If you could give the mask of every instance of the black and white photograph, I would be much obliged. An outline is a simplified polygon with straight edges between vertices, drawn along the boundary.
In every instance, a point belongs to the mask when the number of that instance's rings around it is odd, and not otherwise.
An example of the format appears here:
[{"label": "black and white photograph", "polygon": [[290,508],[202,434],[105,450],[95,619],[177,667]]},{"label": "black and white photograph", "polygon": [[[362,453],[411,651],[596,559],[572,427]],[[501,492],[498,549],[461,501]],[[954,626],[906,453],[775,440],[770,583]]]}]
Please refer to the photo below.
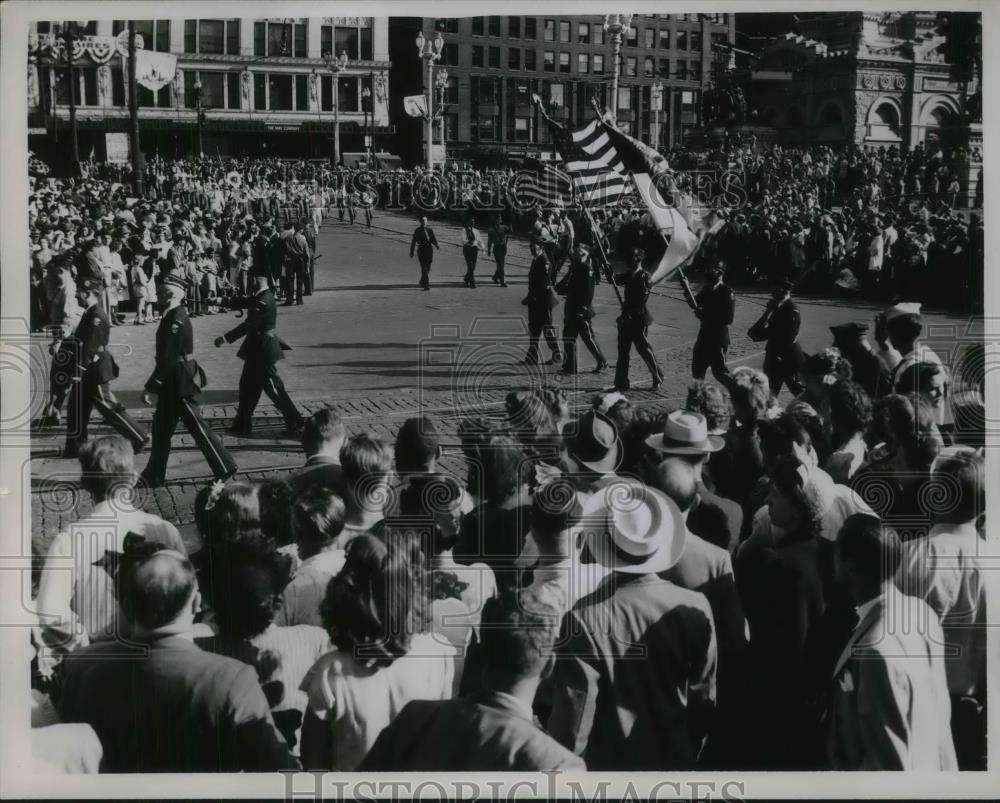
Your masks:
[{"label": "black and white photograph", "polygon": [[991,796],[988,680],[997,676],[996,535],[986,527],[990,474],[1000,333],[986,251],[997,256],[984,154],[994,135],[988,86],[998,9],[984,2],[893,3],[601,3],[11,2],[3,3],[0,515],[3,519],[2,782],[5,796],[494,799],[749,799],[762,796]]}]

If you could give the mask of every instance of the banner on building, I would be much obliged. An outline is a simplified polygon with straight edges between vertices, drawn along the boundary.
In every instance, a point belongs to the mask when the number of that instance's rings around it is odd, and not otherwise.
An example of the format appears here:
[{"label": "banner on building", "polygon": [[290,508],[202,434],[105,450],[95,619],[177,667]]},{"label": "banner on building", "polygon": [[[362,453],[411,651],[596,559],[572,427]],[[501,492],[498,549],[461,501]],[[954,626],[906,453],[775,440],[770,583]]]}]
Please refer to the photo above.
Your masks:
[{"label": "banner on building", "polygon": [[127,133],[105,133],[106,147],[106,158],[108,163],[114,163],[121,164],[129,162],[130,148],[129,137]]},{"label": "banner on building", "polygon": [[154,92],[158,91],[173,81],[176,72],[177,56],[173,54],[156,52],[144,49],[136,51],[136,80],[138,84]]},{"label": "banner on building", "polygon": [[427,104],[427,100],[425,95],[416,95],[414,96],[407,96],[403,98],[404,104],[404,110],[408,116],[419,118],[422,117],[426,118],[428,113]]}]

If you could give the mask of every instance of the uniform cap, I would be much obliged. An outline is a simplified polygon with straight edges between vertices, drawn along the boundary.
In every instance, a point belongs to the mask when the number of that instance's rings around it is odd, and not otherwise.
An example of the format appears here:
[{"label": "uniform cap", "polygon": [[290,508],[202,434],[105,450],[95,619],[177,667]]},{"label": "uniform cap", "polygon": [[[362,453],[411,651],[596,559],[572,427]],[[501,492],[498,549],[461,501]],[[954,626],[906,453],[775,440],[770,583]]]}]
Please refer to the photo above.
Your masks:
[{"label": "uniform cap", "polygon": [[869,328],[867,324],[856,322],[850,322],[831,326],[830,330],[834,336],[835,340],[843,340],[845,341],[858,339],[866,333]]}]

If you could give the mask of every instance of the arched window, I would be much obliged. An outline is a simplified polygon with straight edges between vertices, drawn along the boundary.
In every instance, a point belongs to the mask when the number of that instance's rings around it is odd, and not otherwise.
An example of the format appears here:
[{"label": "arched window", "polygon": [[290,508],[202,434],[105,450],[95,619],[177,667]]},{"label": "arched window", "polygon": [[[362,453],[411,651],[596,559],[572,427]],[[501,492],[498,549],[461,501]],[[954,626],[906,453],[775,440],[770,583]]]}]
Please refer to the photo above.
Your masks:
[{"label": "arched window", "polygon": [[887,126],[897,131],[899,124],[899,115],[894,105],[888,103],[884,103],[876,108],[874,118],[876,123]]},{"label": "arched window", "polygon": [[929,124],[933,126],[944,127],[951,126],[954,122],[954,116],[950,110],[942,105],[932,110],[929,116]]}]

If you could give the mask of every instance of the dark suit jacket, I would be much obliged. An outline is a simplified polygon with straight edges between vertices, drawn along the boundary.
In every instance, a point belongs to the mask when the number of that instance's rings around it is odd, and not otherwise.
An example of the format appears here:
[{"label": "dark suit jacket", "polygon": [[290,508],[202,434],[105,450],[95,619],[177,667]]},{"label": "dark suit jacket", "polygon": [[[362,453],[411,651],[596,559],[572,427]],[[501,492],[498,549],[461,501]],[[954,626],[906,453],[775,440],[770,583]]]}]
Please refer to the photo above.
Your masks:
[{"label": "dark suit jacket", "polygon": [[698,486],[698,499],[688,515],[688,530],[710,543],[732,553],[738,545],[743,521],[743,511],[739,504],[732,500],[710,491],[702,481]]},{"label": "dark suit jacket", "polygon": [[273,293],[266,289],[257,293],[252,299],[247,309],[244,321],[224,335],[226,342],[231,343],[246,336],[236,356],[244,360],[272,364],[284,358],[283,351],[290,349],[275,333],[277,313],[277,305]]},{"label": "dark suit jacket", "polygon": [[702,289],[696,297],[695,301],[701,311],[698,341],[727,348],[730,344],[729,325],[733,323],[735,307],[735,296],[731,288],[723,283],[716,287],[708,286]]},{"label": "dark suit jacket", "polygon": [[435,236],[433,230],[429,227],[418,226],[411,237],[410,256],[412,257],[415,249],[420,257],[430,258],[433,252],[433,247],[439,247]]},{"label": "dark suit jacket", "polygon": [[657,770],[694,768],[703,725],[714,709],[717,648],[711,608],[705,596],[653,575],[613,574],[593,594],[578,601],[563,621],[557,654],[552,712],[546,727],[557,740],[583,757],[589,770]]},{"label": "dark suit jacket", "polygon": [[183,306],[177,306],[164,314],[158,326],[156,337],[155,367],[153,373],[145,384],[145,391],[160,394],[172,394],[179,398],[189,398],[198,394],[199,388],[195,380],[198,371],[197,364],[188,359],[193,351],[193,331],[187,311]]},{"label": "dark suit jacket", "polygon": [[146,657],[135,647],[129,657],[121,656],[131,648],[113,641],[98,642],[78,650],[65,660],[66,672],[58,711],[63,722],[85,722],[94,727],[104,751],[101,769],[105,772],[216,772],[280,770],[297,766],[275,726],[254,668],[236,660],[201,651],[191,640],[169,635],[149,643]]},{"label": "dark suit jacket", "polygon": [[81,378],[86,374],[99,383],[107,383],[113,379],[114,364],[110,354],[106,350],[109,341],[110,327],[110,320],[98,303],[85,310],[73,334],[73,339],[77,347],[77,361],[72,373]]},{"label": "dark suit jacket", "polygon": [[801,322],[800,312],[796,304],[789,299],[779,306],[772,314],[766,329],[767,334],[766,353],[798,365],[802,360],[802,351],[797,341],[797,337]]},{"label": "dark suit jacket", "polygon": [[556,291],[565,292],[564,314],[567,319],[576,317],[589,318],[593,316],[592,305],[595,288],[590,264],[574,258],[566,275],[559,283]]},{"label": "dark suit jacket", "polygon": [[340,464],[335,462],[330,458],[321,457],[317,455],[308,459],[305,465],[290,476],[289,481],[294,495],[297,495],[313,485],[321,485],[339,494],[343,494],[343,470]]},{"label": "dark suit jacket", "polygon": [[490,772],[495,771],[534,771],[558,769],[585,769],[583,761],[540,729],[507,700],[489,692],[474,697],[440,701],[413,701],[406,705],[391,724],[383,730],[359,767],[359,771]]},{"label": "dark suit jacket", "polygon": [[615,275],[614,280],[616,284],[624,287],[622,310],[622,318],[631,321],[639,322],[647,327],[653,320],[647,308],[647,303],[651,290],[650,275],[642,268],[625,273]]}]

